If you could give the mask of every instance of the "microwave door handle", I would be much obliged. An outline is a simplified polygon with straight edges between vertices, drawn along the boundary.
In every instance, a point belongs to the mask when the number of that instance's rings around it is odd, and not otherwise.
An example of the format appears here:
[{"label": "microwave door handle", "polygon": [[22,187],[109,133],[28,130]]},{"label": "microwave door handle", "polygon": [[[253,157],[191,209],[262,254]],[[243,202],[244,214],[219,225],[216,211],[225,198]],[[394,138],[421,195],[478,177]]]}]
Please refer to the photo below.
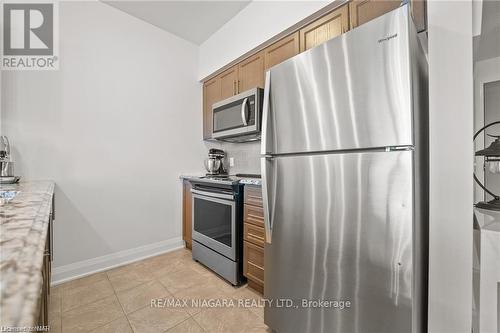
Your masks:
[{"label": "microwave door handle", "polygon": [[246,126],[248,125],[247,118],[247,104],[248,98],[245,98],[242,103],[241,110],[241,116],[244,126]]}]

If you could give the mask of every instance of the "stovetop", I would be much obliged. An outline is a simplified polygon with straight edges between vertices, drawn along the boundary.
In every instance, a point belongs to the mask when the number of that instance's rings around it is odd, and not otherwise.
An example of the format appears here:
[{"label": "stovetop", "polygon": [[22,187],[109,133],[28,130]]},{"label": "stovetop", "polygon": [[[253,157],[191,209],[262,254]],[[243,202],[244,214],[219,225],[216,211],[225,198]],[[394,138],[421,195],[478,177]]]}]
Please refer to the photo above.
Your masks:
[{"label": "stovetop", "polygon": [[248,174],[237,174],[233,175],[208,175],[190,178],[199,181],[211,183],[224,184],[234,185],[239,183],[244,179],[246,179],[251,178],[256,180],[260,180],[260,175]]},{"label": "stovetop", "polygon": [[205,181],[213,183],[230,184],[235,184],[239,183],[239,179],[233,176],[210,175],[209,175],[198,177],[197,176],[197,180],[201,181]]}]

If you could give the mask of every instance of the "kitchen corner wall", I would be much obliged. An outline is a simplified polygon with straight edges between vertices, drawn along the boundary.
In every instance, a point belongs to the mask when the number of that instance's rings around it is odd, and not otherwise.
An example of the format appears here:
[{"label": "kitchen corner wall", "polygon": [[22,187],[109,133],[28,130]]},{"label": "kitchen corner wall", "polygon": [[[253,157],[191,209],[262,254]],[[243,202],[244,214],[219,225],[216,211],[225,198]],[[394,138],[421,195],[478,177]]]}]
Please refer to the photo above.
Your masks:
[{"label": "kitchen corner wall", "polygon": [[56,71],[11,71],[2,73],[2,134],[8,135],[12,145],[17,173],[24,179],[53,179],[56,183],[55,260],[54,279],[59,281],[183,245],[181,233],[182,186],[178,175],[202,171],[206,149],[202,141],[201,86],[197,79],[198,47],[184,40],[98,1],[90,2],[60,2],[60,69]]}]

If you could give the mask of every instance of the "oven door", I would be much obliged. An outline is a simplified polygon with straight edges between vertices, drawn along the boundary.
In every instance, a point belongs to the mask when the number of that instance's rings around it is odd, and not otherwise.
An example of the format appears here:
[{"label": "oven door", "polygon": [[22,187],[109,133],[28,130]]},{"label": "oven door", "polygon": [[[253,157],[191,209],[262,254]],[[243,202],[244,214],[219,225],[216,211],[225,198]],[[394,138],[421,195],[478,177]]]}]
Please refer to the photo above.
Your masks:
[{"label": "oven door", "polygon": [[235,231],[236,233],[235,225],[236,217],[234,195],[215,190],[213,191],[208,191],[196,189],[192,189],[193,213],[193,224],[192,239],[206,246],[232,260],[236,260]]},{"label": "oven door", "polygon": [[261,88],[255,88],[214,104],[212,109],[213,113],[213,128],[212,137],[218,139],[243,135],[248,135],[260,132]]}]

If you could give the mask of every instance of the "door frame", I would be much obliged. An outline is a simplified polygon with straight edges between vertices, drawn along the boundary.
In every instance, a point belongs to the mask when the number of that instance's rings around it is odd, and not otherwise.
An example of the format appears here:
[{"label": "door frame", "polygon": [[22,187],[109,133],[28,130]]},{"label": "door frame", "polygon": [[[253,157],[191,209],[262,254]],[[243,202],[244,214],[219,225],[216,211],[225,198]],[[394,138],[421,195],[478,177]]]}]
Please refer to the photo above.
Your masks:
[{"label": "door frame", "polygon": [[[500,57],[498,57],[476,62],[474,65],[474,133],[485,125],[484,120],[485,111],[484,102],[484,88],[485,84],[496,81],[500,81]],[[484,183],[483,157],[475,157],[474,164],[474,170],[479,180]],[[486,196],[485,192],[474,182],[474,203],[485,200]],[[474,149],[477,151],[484,148],[484,131],[477,138],[474,143]]]}]

